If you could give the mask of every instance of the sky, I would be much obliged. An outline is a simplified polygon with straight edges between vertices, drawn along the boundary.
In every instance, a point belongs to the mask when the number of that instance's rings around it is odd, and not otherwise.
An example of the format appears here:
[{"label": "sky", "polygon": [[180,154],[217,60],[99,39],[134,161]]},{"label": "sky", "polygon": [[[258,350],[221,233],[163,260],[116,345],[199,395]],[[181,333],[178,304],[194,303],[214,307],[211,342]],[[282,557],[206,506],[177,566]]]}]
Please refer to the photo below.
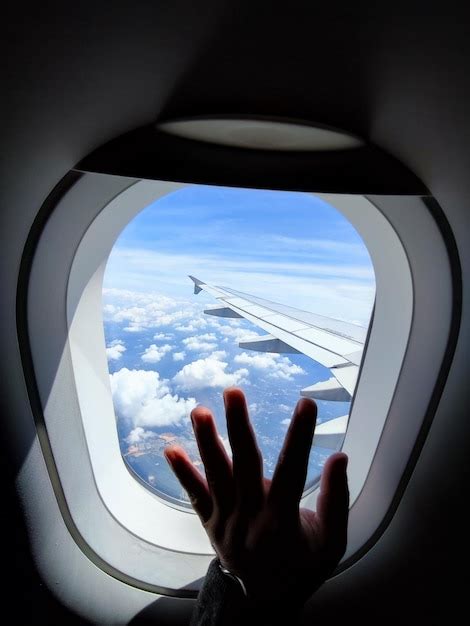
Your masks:
[{"label": "sky", "polygon": [[[189,424],[189,411],[201,402],[213,410],[224,445],[229,449],[221,393],[225,386],[238,385],[244,388],[265,461],[265,473],[271,474],[300,389],[331,377],[330,372],[304,355],[281,355],[242,350],[237,342],[264,333],[245,320],[233,320],[204,315],[203,310],[218,303],[205,292],[195,295],[188,273],[210,283],[228,287],[319,314],[367,326],[375,293],[374,273],[368,252],[355,229],[337,210],[311,194],[223,188],[191,185],[162,197],[140,212],[121,233],[108,259],[103,285],[103,317],[112,392],[122,455],[146,484],[180,497],[176,483],[168,475],[161,457],[163,442],[177,442],[189,449],[196,465],[200,464]],[[319,423],[348,413],[349,403],[320,402]],[[312,473],[318,472],[329,451],[312,452]]]},{"label": "sky", "polygon": [[149,293],[154,291],[168,295],[185,297],[189,295],[187,275],[192,274],[205,281],[219,284],[326,315],[367,325],[375,290],[373,269],[366,247],[352,225],[334,208],[310,194],[304,193],[235,189],[204,186],[191,186],[167,195],[146,208],[125,228],[114,247],[106,268],[105,287]]}]

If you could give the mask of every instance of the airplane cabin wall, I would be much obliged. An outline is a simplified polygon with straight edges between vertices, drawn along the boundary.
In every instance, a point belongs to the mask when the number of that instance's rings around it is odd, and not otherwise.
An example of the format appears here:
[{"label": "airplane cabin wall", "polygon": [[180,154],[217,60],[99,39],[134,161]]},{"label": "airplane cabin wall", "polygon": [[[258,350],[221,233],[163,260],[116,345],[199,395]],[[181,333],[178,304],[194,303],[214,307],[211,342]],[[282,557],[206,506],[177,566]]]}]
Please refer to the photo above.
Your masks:
[{"label": "airplane cabin wall", "polygon": [[[470,250],[470,176],[469,72],[470,46],[464,15],[447,5],[437,14],[426,4],[378,10],[369,2],[354,4],[345,9],[294,3],[280,11],[257,3],[210,2],[203,9],[191,2],[153,3],[111,9],[94,3],[10,8],[4,24],[3,55],[8,64],[3,77],[0,209],[2,320],[0,327],[0,362],[2,433],[6,531],[3,538],[10,555],[2,561],[9,570],[6,598],[17,596],[18,623],[81,623],[69,610],[97,623],[141,613],[135,624],[155,616],[157,624],[184,623],[190,607],[186,603],[171,618],[166,601],[146,609],[150,597],[100,573],[86,558],[61,526],[61,545],[47,545],[48,533],[23,514],[33,500],[58,527],[62,524],[39,449],[23,376],[16,335],[15,298],[22,249],[38,209],[58,181],[83,157],[104,142],[161,116],[210,112],[261,113],[311,119],[357,132],[398,158],[423,180],[443,209],[456,238],[463,274],[463,321],[455,357],[433,425],[400,506],[381,540],[352,570],[327,583],[310,603],[306,624],[321,619],[335,625],[346,618],[364,624],[401,622],[452,623],[451,614],[462,606],[466,597],[454,569],[465,557],[467,537],[463,508],[468,486],[468,386]],[[34,569],[35,550],[49,550],[54,557],[53,573]],[[75,593],[72,597],[62,584],[70,570],[74,572]],[[11,484],[20,471],[23,491],[17,495]],[[102,597],[113,599],[104,610]]]}]

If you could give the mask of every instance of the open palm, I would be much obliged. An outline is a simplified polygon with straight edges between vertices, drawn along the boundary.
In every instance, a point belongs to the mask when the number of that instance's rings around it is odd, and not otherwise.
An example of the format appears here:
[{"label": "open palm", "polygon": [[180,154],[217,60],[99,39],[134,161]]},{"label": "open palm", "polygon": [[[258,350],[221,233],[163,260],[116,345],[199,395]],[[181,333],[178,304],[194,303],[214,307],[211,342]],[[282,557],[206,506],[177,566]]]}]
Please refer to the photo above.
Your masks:
[{"label": "open palm", "polygon": [[232,452],[231,461],[219,437],[211,411],[199,406],[190,414],[207,479],[196,469],[183,449],[177,446],[169,446],[164,453],[185,490],[205,529],[222,565],[244,582],[249,598],[258,603],[267,602],[275,593],[277,599],[302,604],[319,587],[335,568],[346,548],[349,497],[346,474],[347,458],[343,453],[333,454],[325,463],[316,512],[299,508],[306,477],[308,462],[316,421],[317,408],[313,400],[301,399],[297,404],[272,480],[263,479],[262,459],[249,418],[244,395],[240,389],[232,388],[224,392],[227,426]]}]

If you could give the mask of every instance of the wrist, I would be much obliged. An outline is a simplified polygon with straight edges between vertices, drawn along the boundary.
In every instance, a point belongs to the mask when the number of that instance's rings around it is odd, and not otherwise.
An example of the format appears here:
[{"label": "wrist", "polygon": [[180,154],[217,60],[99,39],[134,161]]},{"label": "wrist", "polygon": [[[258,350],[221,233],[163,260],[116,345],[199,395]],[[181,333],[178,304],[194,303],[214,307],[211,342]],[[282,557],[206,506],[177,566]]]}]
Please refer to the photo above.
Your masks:
[{"label": "wrist", "polygon": [[298,623],[303,606],[303,603],[298,601],[294,594],[290,593],[284,588],[281,590],[268,589],[265,585],[265,581],[258,581],[258,585],[248,576],[243,578],[234,573],[223,565],[219,559],[217,559],[218,567],[221,572],[228,578],[232,580],[232,585],[241,591],[246,601],[247,615],[251,616],[249,623],[262,624],[273,626],[289,624],[293,626]]},{"label": "wrist", "polygon": [[245,583],[243,581],[240,577],[233,573],[227,568],[218,560],[218,566],[221,572],[226,576],[230,577],[234,582],[238,584],[245,598],[248,598],[248,595]]}]

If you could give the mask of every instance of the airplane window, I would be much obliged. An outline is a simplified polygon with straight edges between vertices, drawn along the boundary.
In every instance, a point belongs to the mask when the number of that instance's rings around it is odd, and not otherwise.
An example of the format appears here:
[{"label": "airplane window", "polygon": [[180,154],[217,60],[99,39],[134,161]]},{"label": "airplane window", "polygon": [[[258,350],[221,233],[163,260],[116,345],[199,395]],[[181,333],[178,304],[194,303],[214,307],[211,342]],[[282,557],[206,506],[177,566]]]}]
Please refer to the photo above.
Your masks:
[{"label": "airplane window", "polygon": [[342,445],[375,296],[375,276],[367,248],[356,231],[341,213],[321,199],[305,193],[237,189],[194,185],[169,193],[145,208],[127,225],[116,242],[107,263],[103,289],[103,317],[112,394],[122,457],[130,472],[152,492],[179,507],[189,507],[188,499],[167,464],[162,452],[169,442],[184,446],[196,466],[203,470],[189,419],[190,410],[201,403],[213,410],[224,445],[229,449],[221,392],[226,386],[239,385],[244,389],[264,460],[265,476],[271,477],[296,402],[301,395],[316,398],[318,406],[317,434],[310,457],[306,490],[317,484],[326,457]]},{"label": "airplane window", "polygon": [[[420,197],[294,193],[209,187],[168,181],[140,180],[88,173],[80,176],[55,206],[37,240],[22,308],[27,320],[27,338],[20,336],[26,366],[33,365],[36,388],[38,432],[67,528],[97,566],[121,580],[165,594],[169,590],[195,590],[213,552],[206,535],[162,457],[163,446],[172,441],[185,445],[197,466],[199,460],[187,417],[197,401],[209,405],[215,412],[221,435],[227,444],[221,395],[224,386],[238,383],[245,390],[263,454],[266,476],[271,474],[295,404],[301,394],[318,398],[319,414],[303,506],[316,510],[317,482],[325,457],[340,446],[349,454],[348,476],[352,503],[346,562],[362,554],[401,494],[404,473],[428,422],[454,319],[451,259],[434,215]],[[56,277],[51,297],[44,300],[44,286],[50,283],[51,271]],[[421,232],[423,245],[416,246],[415,232]],[[421,362],[419,381],[416,377],[416,362]],[[431,356],[422,360],[422,345]],[[373,324],[368,324],[373,303]],[[432,330],[433,343],[425,342]]]}]

